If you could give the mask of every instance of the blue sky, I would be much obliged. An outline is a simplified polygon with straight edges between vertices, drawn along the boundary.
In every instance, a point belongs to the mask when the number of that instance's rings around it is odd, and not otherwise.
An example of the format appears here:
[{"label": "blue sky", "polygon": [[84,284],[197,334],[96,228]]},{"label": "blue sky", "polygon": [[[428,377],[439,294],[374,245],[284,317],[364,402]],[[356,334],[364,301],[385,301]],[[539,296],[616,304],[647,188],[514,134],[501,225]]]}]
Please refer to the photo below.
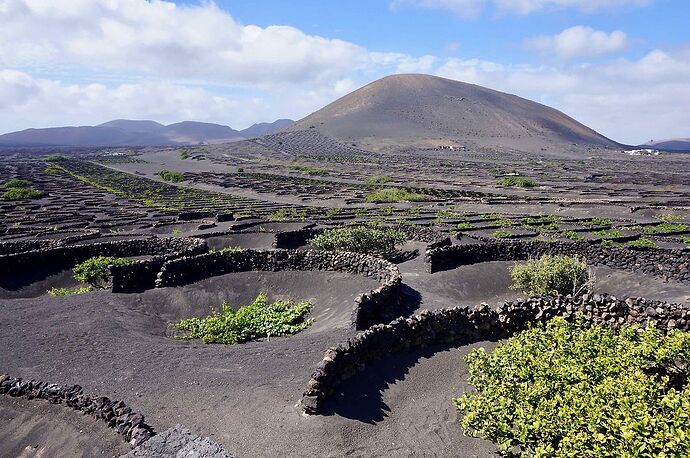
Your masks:
[{"label": "blue sky", "polygon": [[0,0],[0,129],[0,133],[31,127],[96,124],[115,118],[153,119],[167,123],[188,119],[222,123],[241,129],[253,123],[287,117],[296,119],[373,80],[391,73],[415,72],[428,73],[487,86],[551,105],[620,142],[639,143],[653,138],[690,137],[690,34],[686,24],[690,16],[690,2],[682,0],[347,0],[231,0],[174,2],[159,0]]}]

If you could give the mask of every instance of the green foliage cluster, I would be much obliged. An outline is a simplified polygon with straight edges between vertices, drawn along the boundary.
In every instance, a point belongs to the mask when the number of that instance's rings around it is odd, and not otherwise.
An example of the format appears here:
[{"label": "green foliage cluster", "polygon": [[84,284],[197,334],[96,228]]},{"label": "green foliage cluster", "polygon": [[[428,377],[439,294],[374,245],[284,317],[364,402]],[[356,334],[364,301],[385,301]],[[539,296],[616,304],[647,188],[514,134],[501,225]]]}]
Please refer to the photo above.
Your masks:
[{"label": "green foliage cluster", "polygon": [[512,231],[504,229],[498,229],[492,233],[492,237],[501,239],[505,238],[509,238],[513,235]]},{"label": "green foliage cluster", "polygon": [[290,169],[307,175],[318,176],[324,176],[329,175],[328,170],[322,168],[318,168],[303,166],[291,166]]},{"label": "green foliage cluster", "polygon": [[21,187],[19,188],[10,188],[5,191],[2,195],[3,199],[8,200],[23,200],[34,199],[40,197],[43,193],[31,188]]},{"label": "green foliage cluster", "polygon": [[130,263],[128,259],[114,257],[96,256],[76,265],[73,269],[74,279],[80,282],[88,284],[95,288],[101,288],[105,286],[110,279],[110,274],[108,268],[111,265],[125,265]]},{"label": "green foliage cluster", "polygon": [[639,238],[628,243],[629,246],[641,248],[653,248],[657,246],[657,244],[653,241],[649,239],[645,238]]},{"label": "green foliage cluster", "polygon": [[368,178],[367,178],[366,182],[369,184],[382,184],[390,182],[392,180],[391,177],[384,175],[375,175]]},{"label": "green foliage cluster", "polygon": [[49,162],[58,162],[63,161],[68,159],[67,157],[59,155],[49,155],[44,158],[44,161]]},{"label": "green foliage cluster", "polygon": [[175,171],[166,170],[162,170],[157,173],[162,179],[169,182],[176,183],[183,181],[184,177],[183,173]]},{"label": "green foliage cluster", "polygon": [[536,181],[529,178],[513,176],[506,176],[501,179],[498,184],[502,186],[510,187],[514,187],[529,188],[536,187],[539,185]]},{"label": "green foliage cluster", "polygon": [[565,230],[561,232],[562,236],[568,239],[577,241],[584,240],[584,237],[580,235],[576,232],[571,230]]},{"label": "green foliage cluster", "polygon": [[651,326],[646,329],[625,325],[617,333],[605,325],[597,324],[587,327],[580,323],[572,324],[559,317],[549,322],[520,333],[497,345],[493,352],[487,353],[483,348],[475,349],[465,357],[469,370],[469,381],[476,389],[476,393],[466,393],[452,401],[463,416],[461,422],[466,435],[489,439],[497,445],[501,454],[510,457],[600,457],[604,458],[633,457],[690,457],[690,389],[687,385],[690,351],[690,333],[673,330],[666,335]]},{"label": "green foliage cluster", "polygon": [[671,232],[679,232],[687,230],[688,228],[687,224],[677,223],[663,223],[653,226],[648,226],[644,228],[644,234],[653,234]]},{"label": "green foliage cluster", "polygon": [[324,250],[336,250],[367,253],[387,253],[392,252],[397,244],[402,243],[406,241],[406,237],[403,232],[391,229],[376,227],[357,226],[355,227],[344,227],[331,229],[323,233],[312,238],[309,243]]},{"label": "green foliage cluster", "polygon": [[91,286],[84,287],[78,287],[73,289],[61,288],[52,288],[48,290],[48,294],[52,296],[62,296],[77,295],[87,293],[92,291],[95,289]]},{"label": "green foliage cluster", "polygon": [[185,160],[189,158],[190,156],[189,152],[188,151],[183,149],[183,150],[180,151],[179,156],[181,160]]},{"label": "green foliage cluster", "polygon": [[533,224],[552,223],[560,221],[560,217],[556,215],[541,215],[543,216],[533,217],[531,216],[522,218],[522,222],[525,224]]},{"label": "green foliage cluster", "polygon": [[456,227],[457,227],[458,230],[470,230],[475,228],[475,227],[472,223],[468,222],[460,222],[462,223],[458,223]]},{"label": "green foliage cluster", "polygon": [[574,257],[559,255],[544,255],[537,259],[533,259],[509,268],[512,280],[511,289],[518,290],[533,296],[544,296],[551,295],[555,292],[562,295],[577,294],[590,284],[590,279],[586,262]]},{"label": "green foliage cluster", "polygon": [[49,175],[56,175],[62,173],[64,170],[60,167],[54,164],[49,164],[43,171],[44,174]]},{"label": "green foliage cluster", "polygon": [[7,180],[4,184],[5,189],[15,188],[27,188],[32,185],[32,182],[27,180],[21,179],[9,179],[11,180]]},{"label": "green foliage cluster", "polygon": [[307,213],[306,209],[298,210],[293,207],[288,208],[282,208],[271,213],[265,217],[269,220],[274,221],[284,221],[299,220],[303,220],[307,218]]},{"label": "green foliage cluster", "polygon": [[690,236],[684,236],[680,238],[682,239],[681,240],[684,244],[689,245],[690,245]]},{"label": "green foliage cluster", "polygon": [[590,219],[590,220],[587,224],[588,226],[593,227],[598,227],[603,226],[610,227],[612,223],[612,220],[608,218],[598,217],[594,217]]},{"label": "green foliage cluster", "polygon": [[663,214],[656,217],[660,220],[667,223],[680,221],[684,219],[683,217],[679,215],[667,214]]},{"label": "green foliage cluster", "polygon": [[599,231],[595,231],[591,233],[593,236],[602,238],[603,239],[612,239],[616,238],[623,237],[624,233],[618,230],[601,230]]},{"label": "green foliage cluster", "polygon": [[366,202],[381,203],[406,202],[417,202],[426,200],[426,195],[408,191],[402,188],[385,188],[373,191],[366,197]]},{"label": "green foliage cluster", "polygon": [[341,214],[342,210],[341,208],[329,208],[325,213],[325,218],[330,219],[337,216]]},{"label": "green foliage cluster", "polygon": [[184,319],[172,326],[186,333],[179,337],[186,340],[199,339],[206,343],[237,344],[266,337],[291,335],[299,332],[311,325],[313,320],[306,318],[312,306],[308,301],[302,301],[296,304],[289,300],[278,301],[270,303],[266,294],[260,294],[251,305],[240,307],[236,312],[225,303],[220,311],[214,310],[208,317]]}]

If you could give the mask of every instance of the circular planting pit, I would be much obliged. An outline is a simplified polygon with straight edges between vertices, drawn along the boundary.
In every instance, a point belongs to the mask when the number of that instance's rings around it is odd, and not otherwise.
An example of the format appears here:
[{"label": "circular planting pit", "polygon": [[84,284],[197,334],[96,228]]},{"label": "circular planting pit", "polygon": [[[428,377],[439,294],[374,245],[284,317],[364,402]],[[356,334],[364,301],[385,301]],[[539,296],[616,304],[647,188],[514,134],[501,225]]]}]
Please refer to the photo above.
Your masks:
[{"label": "circular planting pit", "polygon": [[241,232],[239,233],[233,233],[225,235],[214,236],[206,238],[207,243],[210,249],[221,250],[227,248],[231,248],[236,247],[252,249],[268,249],[272,248],[275,238],[275,234],[266,232]]}]

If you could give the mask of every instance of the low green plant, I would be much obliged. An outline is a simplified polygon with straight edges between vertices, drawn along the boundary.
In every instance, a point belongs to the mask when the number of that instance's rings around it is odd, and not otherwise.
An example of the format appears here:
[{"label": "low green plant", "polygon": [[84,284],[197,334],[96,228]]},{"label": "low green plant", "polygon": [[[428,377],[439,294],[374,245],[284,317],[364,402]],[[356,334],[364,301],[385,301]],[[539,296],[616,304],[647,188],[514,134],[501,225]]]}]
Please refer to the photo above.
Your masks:
[{"label": "low green plant", "polygon": [[527,178],[523,177],[511,176],[506,176],[501,179],[498,184],[502,186],[511,187],[515,187],[528,188],[537,187],[538,183],[534,180]]},{"label": "low green plant", "polygon": [[189,152],[186,150],[181,150],[179,154],[179,156],[181,160],[185,160],[189,158],[190,156]]},{"label": "low green plant", "polygon": [[690,236],[682,236],[681,239],[682,243],[687,244],[685,245],[690,245]]},{"label": "low green plant", "polygon": [[572,240],[579,241],[584,240],[584,237],[580,235],[576,232],[571,230],[565,230],[561,232],[561,235],[565,238]]},{"label": "low green plant", "polygon": [[612,223],[612,220],[608,218],[598,217],[592,217],[587,223],[588,226],[593,227],[599,227],[601,226],[610,227]]},{"label": "low green plant", "polygon": [[391,177],[384,175],[375,175],[368,178],[367,178],[366,182],[369,184],[382,184],[390,182],[392,180]]},{"label": "low green plant", "polygon": [[656,217],[660,220],[667,223],[680,221],[684,219],[683,216],[670,214],[663,214]]},{"label": "low green plant", "polygon": [[79,287],[71,289],[63,288],[52,288],[46,292],[52,296],[62,296],[77,295],[87,293],[92,291],[95,289],[91,286],[87,286],[85,287]]},{"label": "low green plant", "polygon": [[265,217],[269,220],[274,221],[284,221],[299,220],[303,220],[307,218],[307,213],[306,209],[297,210],[296,208],[292,207],[288,208],[282,208],[271,213]]},{"label": "low green plant", "polygon": [[559,255],[544,255],[537,259],[531,259],[524,263],[517,264],[509,268],[512,281],[510,288],[521,291],[532,296],[544,296],[556,294],[565,295],[569,294],[578,295],[591,287],[593,281],[585,261],[574,257]]},{"label": "low green plant", "polygon": [[184,181],[184,174],[180,172],[168,170],[162,170],[157,173],[162,179],[169,182],[176,183]]},{"label": "low green plant", "polygon": [[498,229],[492,233],[492,237],[501,239],[505,238],[509,238],[513,235],[512,231],[504,229]]},{"label": "low green plant", "polygon": [[125,265],[130,263],[128,259],[114,257],[98,256],[86,260],[76,265],[73,269],[74,279],[80,282],[88,284],[95,288],[104,288],[110,279],[110,274],[108,266],[113,265]]},{"label": "low green plant", "polygon": [[426,195],[408,191],[402,188],[385,188],[373,191],[366,197],[366,202],[381,203],[406,202],[417,202],[426,200]]},{"label": "low green plant", "polygon": [[468,222],[460,222],[462,223],[458,223],[456,227],[459,230],[467,230],[474,229],[475,227],[472,223]]},{"label": "low green plant", "polygon": [[188,340],[199,339],[206,343],[231,344],[236,344],[263,338],[292,335],[305,329],[312,324],[313,320],[306,318],[312,306],[308,301],[302,301],[296,304],[289,300],[269,302],[266,294],[260,294],[251,305],[240,307],[236,312],[225,303],[220,311],[214,310],[208,317],[185,319],[171,326],[185,333],[177,337]]},{"label": "low green plant", "polygon": [[15,188],[26,188],[30,187],[33,183],[31,181],[22,179],[12,179],[5,181],[3,185],[6,189]]},{"label": "low green plant", "polygon": [[54,164],[49,164],[43,171],[44,174],[49,175],[56,175],[61,173],[65,171],[60,167]]},{"label": "low green plant", "polygon": [[591,233],[593,236],[598,237],[604,239],[612,239],[616,238],[623,237],[624,233],[618,230],[601,230],[599,231],[595,231]]},{"label": "low green plant", "polygon": [[312,238],[309,242],[316,247],[326,250],[333,250],[348,251],[366,253],[387,253],[392,252],[397,244],[405,242],[407,238],[403,232],[375,226],[371,226],[366,226],[344,227],[331,229]]},{"label": "low green plant", "polygon": [[6,190],[2,195],[3,199],[8,200],[24,200],[35,199],[41,197],[42,193],[32,188],[22,187],[14,187]]},{"label": "low green plant", "polygon": [[663,223],[653,226],[648,226],[644,228],[644,234],[653,234],[671,232],[681,232],[687,230],[688,228],[687,224],[677,223]]},{"label": "low green plant", "polygon": [[653,241],[646,238],[641,238],[628,242],[628,245],[632,247],[645,248],[653,248],[657,246],[657,244]]},{"label": "low green plant", "polygon": [[623,325],[617,332],[603,324],[584,325],[581,321],[572,324],[559,317],[544,325],[537,325],[502,342],[489,354],[481,347],[466,355],[470,382],[476,390],[452,400],[462,416],[461,422],[466,435],[488,439],[496,444],[501,455],[508,457],[595,457],[599,458],[636,457],[690,457],[690,389],[687,384],[690,350],[690,333],[672,330],[665,335],[656,328]]},{"label": "low green plant", "polygon": [[342,210],[339,208],[329,208],[325,213],[325,217],[328,219],[330,219],[339,215],[340,215]]}]

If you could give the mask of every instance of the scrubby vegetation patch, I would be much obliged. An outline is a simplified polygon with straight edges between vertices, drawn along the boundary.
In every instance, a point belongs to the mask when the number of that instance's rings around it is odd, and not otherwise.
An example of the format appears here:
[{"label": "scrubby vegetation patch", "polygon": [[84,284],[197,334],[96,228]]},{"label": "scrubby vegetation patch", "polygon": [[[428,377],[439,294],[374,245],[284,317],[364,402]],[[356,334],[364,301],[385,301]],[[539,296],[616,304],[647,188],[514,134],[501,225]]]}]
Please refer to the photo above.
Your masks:
[{"label": "scrubby vegetation patch", "polygon": [[186,319],[174,324],[173,327],[183,332],[178,338],[189,340],[199,339],[206,343],[231,344],[237,344],[263,338],[292,335],[304,330],[312,324],[313,320],[306,318],[312,306],[307,300],[295,304],[290,300],[284,300],[269,302],[266,294],[260,294],[251,305],[240,307],[236,312],[224,302],[221,311],[215,310],[207,317]]},{"label": "scrubby vegetation patch", "polygon": [[157,173],[162,179],[169,182],[176,183],[184,181],[184,174],[180,172],[167,170],[162,170]]},{"label": "scrubby vegetation patch", "polygon": [[690,333],[672,330],[666,335],[654,327],[623,326],[617,333],[605,325],[596,324],[589,327],[556,318],[545,326],[541,325],[520,333],[501,343],[489,354],[481,347],[464,357],[469,367],[469,381],[477,390],[452,400],[463,416],[461,421],[466,435],[485,438],[494,442],[503,456],[516,457],[675,457],[690,456],[690,423],[687,412],[690,408],[690,390],[687,385],[690,350]]},{"label": "scrubby vegetation patch", "polygon": [[309,242],[316,247],[327,250],[335,250],[356,252],[363,253],[389,253],[395,250],[397,244],[405,242],[407,238],[403,232],[397,230],[379,227],[355,226],[357,227],[344,227],[331,229],[309,240]]},{"label": "scrubby vegetation patch", "polygon": [[518,290],[533,296],[547,296],[555,292],[562,295],[583,293],[591,287],[593,278],[585,261],[574,257],[559,255],[543,255],[538,259],[534,259],[511,267],[510,272],[512,281],[511,289]]}]

